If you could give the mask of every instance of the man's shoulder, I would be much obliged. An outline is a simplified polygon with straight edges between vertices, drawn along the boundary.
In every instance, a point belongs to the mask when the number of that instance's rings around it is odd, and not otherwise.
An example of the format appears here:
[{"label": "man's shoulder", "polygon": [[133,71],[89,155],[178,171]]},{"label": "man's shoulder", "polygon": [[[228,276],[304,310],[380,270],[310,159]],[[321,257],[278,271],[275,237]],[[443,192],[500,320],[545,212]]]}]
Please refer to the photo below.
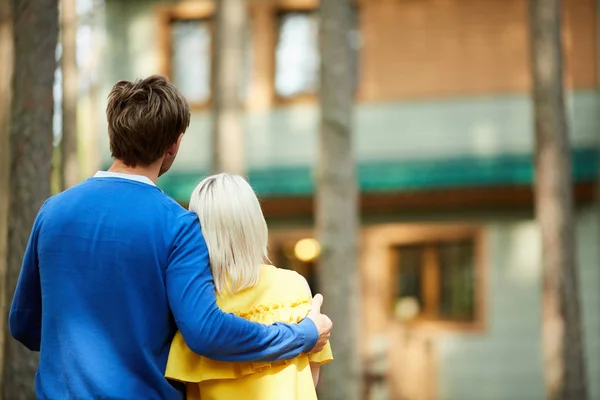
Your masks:
[{"label": "man's shoulder", "polygon": [[175,231],[187,231],[191,228],[194,232],[196,229],[201,232],[197,215],[182,206],[172,198],[161,191],[157,191],[153,193],[153,195],[165,214],[169,214],[167,220],[174,224]]},{"label": "man's shoulder", "polygon": [[152,195],[158,203],[171,213],[172,213],[175,218],[179,218],[191,213],[175,200],[171,197],[160,190],[152,192]]},{"label": "man's shoulder", "polygon": [[165,215],[176,220],[191,213],[159,188],[140,182],[120,180],[96,180],[90,179],[51,197],[42,205],[41,212],[50,212],[54,209],[64,210],[69,203],[81,205],[85,203],[104,204],[112,204],[122,206],[129,213],[140,212],[144,213],[151,212],[154,216]]}]

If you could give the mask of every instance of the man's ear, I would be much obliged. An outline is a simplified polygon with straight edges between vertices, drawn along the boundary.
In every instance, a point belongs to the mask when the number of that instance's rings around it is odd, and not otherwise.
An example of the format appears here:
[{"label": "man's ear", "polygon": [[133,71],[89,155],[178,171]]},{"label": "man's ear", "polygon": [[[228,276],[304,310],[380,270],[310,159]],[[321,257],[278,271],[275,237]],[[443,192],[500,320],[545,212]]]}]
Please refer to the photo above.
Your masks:
[{"label": "man's ear", "polygon": [[180,144],[183,137],[183,133],[181,134],[180,134],[177,140],[167,151],[167,155],[171,157],[173,157],[176,155],[177,155]]}]

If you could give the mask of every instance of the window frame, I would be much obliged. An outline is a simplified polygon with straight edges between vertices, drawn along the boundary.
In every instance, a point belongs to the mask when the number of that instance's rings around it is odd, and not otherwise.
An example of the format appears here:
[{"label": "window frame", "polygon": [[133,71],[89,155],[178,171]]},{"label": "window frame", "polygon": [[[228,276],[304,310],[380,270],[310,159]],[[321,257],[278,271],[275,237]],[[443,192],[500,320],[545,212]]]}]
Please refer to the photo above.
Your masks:
[{"label": "window frame", "polygon": [[314,93],[304,93],[289,97],[280,96],[277,92],[276,82],[277,76],[277,47],[279,39],[280,20],[283,15],[296,12],[301,13],[314,13],[318,12],[318,4],[311,4],[312,2],[300,1],[289,1],[277,4],[272,15],[274,30],[274,39],[271,53],[272,59],[272,70],[273,74],[271,78],[272,82],[272,101],[275,106],[283,105],[307,103],[316,101],[318,97],[318,90]]},{"label": "window frame", "polygon": [[[172,34],[172,23],[176,21],[203,20],[207,22],[211,37],[210,60],[211,69],[210,72],[210,94],[208,100],[201,102],[190,102],[190,109],[193,111],[203,111],[210,110],[213,104],[213,100],[214,78],[213,71],[215,51],[215,42],[214,37],[215,33],[214,18],[216,8],[214,2],[187,1],[170,5],[162,5],[157,7],[156,12],[158,24],[158,49],[159,69],[160,73],[172,79],[172,64],[173,60],[172,53],[173,49]],[[250,79],[249,86],[249,91],[245,99],[240,102],[244,108],[250,102],[253,82],[254,77]],[[255,7],[253,2],[249,2],[247,6],[249,19],[253,18]],[[250,23],[250,30],[251,40],[254,40],[254,25]],[[255,59],[257,53],[253,45],[251,51],[251,60]],[[250,66],[254,69],[254,65]]]},{"label": "window frame", "polygon": [[[297,12],[312,12],[319,13],[319,0],[278,0],[274,6],[272,12],[271,17],[273,21],[273,40],[271,54],[271,70],[272,74],[271,79],[271,103],[274,107],[297,104],[314,103],[319,99],[320,88],[314,93],[304,93],[289,97],[280,96],[277,92],[276,83],[277,66],[276,53],[279,35],[279,22],[280,18],[283,14]],[[356,61],[358,69],[356,79],[356,87],[354,95],[355,102],[360,101],[362,97],[361,92],[360,66],[361,62],[361,51],[359,47],[356,52]],[[364,0],[349,0],[352,5],[356,7],[357,17],[357,29],[360,33],[360,25],[361,7]],[[316,44],[318,49],[319,43]]]},{"label": "window frame", "polygon": [[[289,12],[302,12],[313,11],[318,12],[319,6],[319,0],[272,0],[267,2],[260,0],[250,0],[247,5],[249,17],[253,20],[250,32],[252,43],[251,53],[252,71],[251,79],[248,83],[248,92],[246,98],[242,102],[242,107],[247,110],[269,110],[286,105],[302,103],[315,103],[319,96],[319,91],[312,93],[286,98],[277,95],[275,84],[276,74],[276,49],[279,32],[278,16],[282,13]],[[157,35],[157,48],[158,72],[171,78],[172,48],[172,38],[171,23],[176,20],[198,20],[202,19],[212,21],[215,11],[215,4],[210,1],[185,1],[174,4],[160,5],[156,7]],[[363,83],[361,78],[362,52],[360,47],[356,51],[358,73],[354,97],[356,102],[360,102],[364,97],[362,93]],[[208,101],[197,103],[190,103],[191,111],[206,111],[211,109],[213,100],[213,83],[211,67],[211,92]],[[349,0],[357,9],[357,29],[361,32],[361,9],[364,5],[364,0]],[[215,40],[211,40],[211,66],[213,65]],[[214,29],[211,25],[211,39],[214,39]]]},{"label": "window frame", "polygon": [[[478,226],[466,225],[429,225],[412,228],[409,234],[388,244],[388,248],[390,255],[390,285],[389,289],[390,297],[389,311],[393,321],[407,327],[416,328],[480,332],[484,330],[486,315],[486,291],[485,242],[482,228]],[[398,282],[400,275],[399,247],[412,245],[424,246],[425,258],[432,247],[438,244],[466,240],[472,241],[474,246],[474,268],[473,272],[474,280],[474,306],[473,321],[456,321],[435,316],[419,314],[415,318],[402,321],[394,312],[395,306],[398,299]],[[430,274],[429,279],[423,276],[427,286],[423,292],[424,297],[430,297],[423,302],[432,302],[441,295],[440,274],[439,261],[437,271]],[[421,269],[432,268],[431,266],[421,265]],[[429,257],[435,257],[430,252]],[[430,287],[435,284],[438,287]]]}]

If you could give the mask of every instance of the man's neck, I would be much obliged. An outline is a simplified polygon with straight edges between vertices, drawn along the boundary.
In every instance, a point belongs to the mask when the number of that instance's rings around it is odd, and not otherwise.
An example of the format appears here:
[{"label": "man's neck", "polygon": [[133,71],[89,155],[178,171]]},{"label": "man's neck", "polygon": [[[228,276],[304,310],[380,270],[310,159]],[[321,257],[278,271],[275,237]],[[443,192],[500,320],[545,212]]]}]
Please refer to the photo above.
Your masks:
[{"label": "man's neck", "polygon": [[119,160],[115,160],[107,172],[111,172],[125,174],[144,176],[148,178],[156,184],[158,179],[160,168],[160,164],[144,166],[139,165],[135,167],[127,166],[123,162]]}]

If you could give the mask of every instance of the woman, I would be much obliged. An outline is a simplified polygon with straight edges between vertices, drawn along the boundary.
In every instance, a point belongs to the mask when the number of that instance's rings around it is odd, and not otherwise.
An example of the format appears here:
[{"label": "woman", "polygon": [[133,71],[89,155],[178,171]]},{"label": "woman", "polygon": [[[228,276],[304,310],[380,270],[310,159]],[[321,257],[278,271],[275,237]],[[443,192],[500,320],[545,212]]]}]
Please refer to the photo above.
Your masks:
[{"label": "woman", "polygon": [[[263,324],[271,324],[275,322],[296,323],[306,317],[310,309],[312,295],[305,279],[296,272],[264,264],[267,260],[268,229],[258,200],[249,184],[238,175],[220,174],[206,178],[195,188],[190,201],[190,210],[198,215],[209,253],[211,267],[217,293],[217,303],[221,309]],[[186,345],[181,334],[177,333],[171,346],[166,372],[167,378],[187,383],[187,399],[192,400],[253,400],[315,400],[320,365],[333,359],[329,344],[319,353],[300,356],[292,360],[269,363],[265,362],[233,363],[215,361],[195,354]]]}]

